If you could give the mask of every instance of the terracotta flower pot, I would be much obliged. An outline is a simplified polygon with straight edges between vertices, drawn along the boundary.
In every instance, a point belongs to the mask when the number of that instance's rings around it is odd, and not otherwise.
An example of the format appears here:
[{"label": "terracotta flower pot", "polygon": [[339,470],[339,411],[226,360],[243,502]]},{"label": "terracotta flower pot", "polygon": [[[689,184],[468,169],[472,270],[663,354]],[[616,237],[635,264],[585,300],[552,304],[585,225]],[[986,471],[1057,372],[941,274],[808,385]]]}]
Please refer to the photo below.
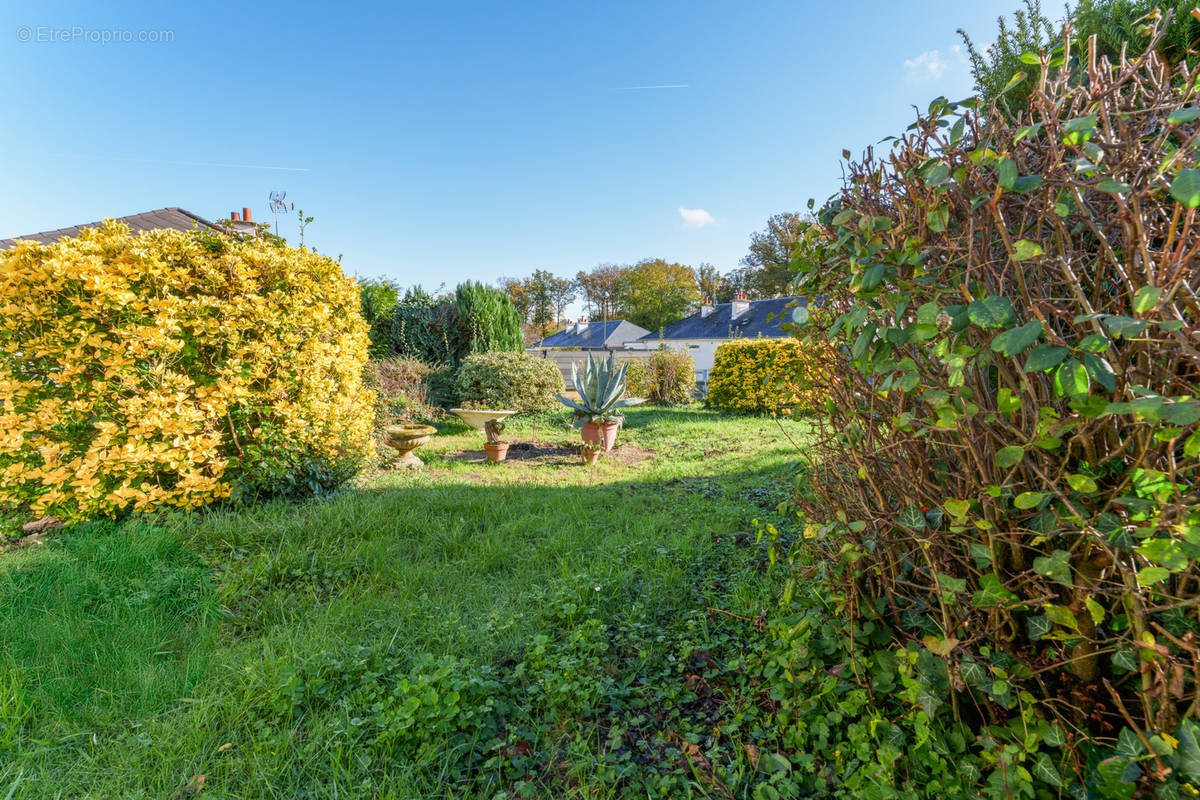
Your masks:
[{"label": "terracotta flower pot", "polygon": [[492,463],[497,463],[505,461],[509,447],[509,443],[505,442],[489,442],[484,445],[487,460]]},{"label": "terracotta flower pot", "polygon": [[597,449],[593,449],[588,447],[583,447],[581,450],[581,456],[582,462],[586,465],[594,465],[597,461],[600,455],[601,451]]},{"label": "terracotta flower pot", "polygon": [[610,451],[615,444],[620,424],[616,421],[603,423],[589,422],[581,428],[581,435],[584,442],[601,444],[601,449],[605,452]]}]

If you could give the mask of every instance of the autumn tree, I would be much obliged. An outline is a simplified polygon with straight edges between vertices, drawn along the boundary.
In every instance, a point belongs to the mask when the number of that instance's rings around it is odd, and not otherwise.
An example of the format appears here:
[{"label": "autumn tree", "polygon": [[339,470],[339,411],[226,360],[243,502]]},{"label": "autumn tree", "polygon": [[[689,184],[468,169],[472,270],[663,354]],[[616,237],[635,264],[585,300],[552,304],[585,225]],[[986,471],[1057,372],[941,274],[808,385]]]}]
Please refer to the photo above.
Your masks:
[{"label": "autumn tree", "polygon": [[647,259],[625,269],[621,283],[621,302],[618,308],[618,314],[625,319],[650,330],[654,330],[684,317],[692,307],[700,301],[700,293],[695,273],[689,266],[658,259]]},{"label": "autumn tree", "polygon": [[729,280],[718,271],[712,264],[703,263],[696,269],[696,275],[699,291],[704,298],[708,298],[710,302],[717,303],[730,302],[735,291]]},{"label": "autumn tree", "polygon": [[502,277],[498,280],[500,287],[508,296],[523,323],[527,324],[531,322],[532,304],[528,277],[523,279],[507,277]]},{"label": "autumn tree", "polygon": [[590,313],[597,319],[611,319],[615,317],[616,310],[620,305],[620,296],[622,280],[626,267],[614,264],[601,264],[589,272],[579,271],[576,276],[576,283],[590,309]]},{"label": "autumn tree", "polygon": [[815,245],[819,232],[812,220],[797,213],[788,212],[776,214],[770,217],[764,230],[752,234],[749,252],[741,261],[741,268],[731,275],[731,282],[752,298],[767,298],[789,295],[795,271],[794,260],[798,251],[801,259],[810,245]]}]

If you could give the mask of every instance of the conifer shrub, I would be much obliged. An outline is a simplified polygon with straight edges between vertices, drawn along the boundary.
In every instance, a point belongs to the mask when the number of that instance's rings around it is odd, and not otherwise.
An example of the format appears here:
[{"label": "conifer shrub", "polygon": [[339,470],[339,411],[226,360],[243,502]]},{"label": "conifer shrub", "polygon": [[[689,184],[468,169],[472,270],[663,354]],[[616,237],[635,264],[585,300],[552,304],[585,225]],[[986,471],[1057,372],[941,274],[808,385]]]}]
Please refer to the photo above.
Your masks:
[{"label": "conifer shrub", "polygon": [[[850,659],[870,672],[886,658],[909,667],[902,684],[867,689],[911,709],[958,765],[973,764],[981,797],[1069,796],[1114,797],[1190,795],[1200,783],[1200,727],[1196,722],[1200,668],[1200,323],[1197,209],[1200,205],[1198,71],[1184,64],[1168,69],[1154,51],[1113,64],[1066,43],[1055,52],[1025,58],[1036,83],[1027,109],[1017,117],[938,99],[890,148],[848,165],[845,188],[819,215],[828,235],[824,258],[801,276],[803,291],[825,296],[834,321],[801,330],[805,343],[833,342],[840,348],[805,485],[795,499],[809,540],[826,546],[833,613],[860,651]],[[1078,68],[1046,73],[1072,59]]]},{"label": "conifer shrub", "polygon": [[155,231],[134,235],[126,225],[112,222],[51,244],[23,243],[0,254],[0,507],[70,519],[170,507],[194,507],[232,496],[323,491],[348,479],[369,454],[374,399],[361,383],[368,343],[355,283],[328,257],[262,240],[239,240],[213,234]]}]

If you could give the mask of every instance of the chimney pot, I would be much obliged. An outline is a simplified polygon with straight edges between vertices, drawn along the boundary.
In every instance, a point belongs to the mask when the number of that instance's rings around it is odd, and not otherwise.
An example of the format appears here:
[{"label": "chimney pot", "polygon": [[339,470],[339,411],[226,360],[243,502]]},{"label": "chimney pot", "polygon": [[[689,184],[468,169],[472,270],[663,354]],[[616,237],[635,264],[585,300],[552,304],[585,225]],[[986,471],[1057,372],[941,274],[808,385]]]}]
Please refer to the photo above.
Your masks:
[{"label": "chimney pot", "polygon": [[245,206],[242,210],[242,217],[245,222],[252,222],[251,213],[251,209]]},{"label": "chimney pot", "polygon": [[234,211],[230,213],[230,221],[240,221],[240,216],[238,212]]}]

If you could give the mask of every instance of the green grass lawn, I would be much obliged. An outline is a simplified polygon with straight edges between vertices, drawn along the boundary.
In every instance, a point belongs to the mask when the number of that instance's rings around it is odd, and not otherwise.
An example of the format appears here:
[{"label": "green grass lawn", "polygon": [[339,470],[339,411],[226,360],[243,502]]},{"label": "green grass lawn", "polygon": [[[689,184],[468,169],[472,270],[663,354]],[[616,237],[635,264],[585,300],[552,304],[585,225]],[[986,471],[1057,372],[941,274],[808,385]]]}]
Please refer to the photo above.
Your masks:
[{"label": "green grass lawn", "polygon": [[[194,515],[76,525],[0,557],[0,797],[295,798],[326,797],[707,796],[712,788],[681,753],[722,726],[733,751],[746,736],[749,698],[718,690],[714,662],[736,671],[740,648],[779,586],[752,534],[751,519],[775,520],[774,506],[789,493],[803,423],[725,416],[698,408],[662,409],[632,408],[615,451],[589,469],[572,449],[579,438],[560,414],[512,420],[506,435],[515,445],[506,465],[483,464],[482,435],[452,421],[421,452],[425,469],[377,475],[332,498]],[[722,784],[750,797],[733,777]]]}]

